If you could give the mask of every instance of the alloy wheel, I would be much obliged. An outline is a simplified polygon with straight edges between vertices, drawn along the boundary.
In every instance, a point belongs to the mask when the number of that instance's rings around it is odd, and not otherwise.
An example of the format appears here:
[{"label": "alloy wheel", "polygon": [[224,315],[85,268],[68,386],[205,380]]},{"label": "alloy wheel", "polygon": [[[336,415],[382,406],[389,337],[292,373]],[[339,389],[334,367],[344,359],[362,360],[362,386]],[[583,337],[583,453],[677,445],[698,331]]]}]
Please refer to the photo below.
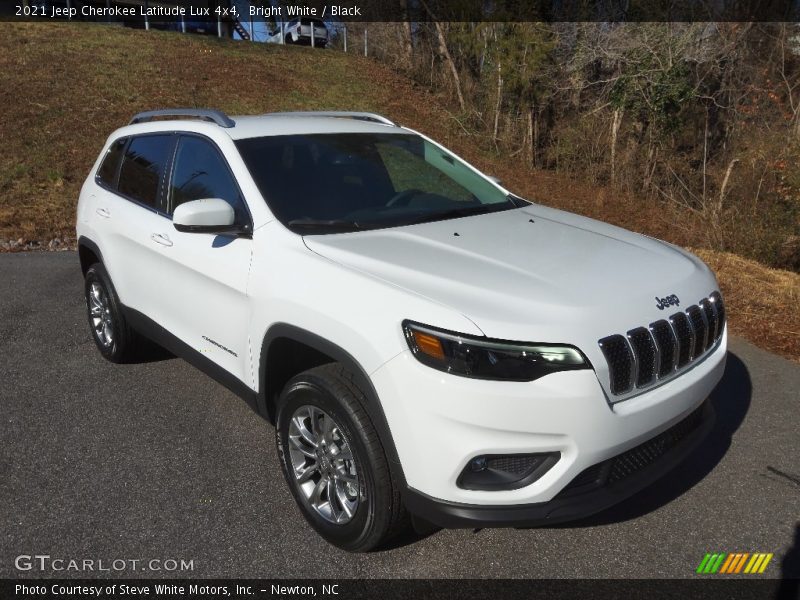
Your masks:
[{"label": "alloy wheel", "polygon": [[89,309],[94,331],[96,337],[103,347],[110,347],[113,343],[114,339],[113,322],[110,304],[107,294],[101,285],[97,282],[93,282],[90,287],[89,294]]},{"label": "alloy wheel", "polygon": [[302,496],[311,508],[327,521],[336,524],[345,524],[353,518],[359,505],[360,498],[358,473],[350,444],[340,427],[328,413],[316,407],[305,405],[295,411],[289,423],[288,444],[292,471]]}]

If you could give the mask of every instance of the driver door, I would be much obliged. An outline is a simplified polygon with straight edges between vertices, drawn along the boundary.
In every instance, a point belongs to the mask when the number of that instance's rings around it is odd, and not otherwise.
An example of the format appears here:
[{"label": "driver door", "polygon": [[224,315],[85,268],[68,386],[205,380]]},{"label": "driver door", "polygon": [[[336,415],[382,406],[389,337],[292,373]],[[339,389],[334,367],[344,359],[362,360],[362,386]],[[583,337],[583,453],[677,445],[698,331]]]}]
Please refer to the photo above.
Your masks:
[{"label": "driver door", "polygon": [[[162,301],[171,332],[187,344],[244,382],[249,382],[249,307],[247,299],[247,286],[253,241],[245,236],[179,232],[166,220],[168,225],[162,233],[169,243],[164,249],[164,268],[160,277],[163,287]],[[185,202],[207,198],[221,198],[233,206],[237,224],[252,229],[252,220],[234,177],[221,153],[210,139],[195,134],[181,134],[178,139],[165,197],[167,214],[171,217],[176,207]]]}]

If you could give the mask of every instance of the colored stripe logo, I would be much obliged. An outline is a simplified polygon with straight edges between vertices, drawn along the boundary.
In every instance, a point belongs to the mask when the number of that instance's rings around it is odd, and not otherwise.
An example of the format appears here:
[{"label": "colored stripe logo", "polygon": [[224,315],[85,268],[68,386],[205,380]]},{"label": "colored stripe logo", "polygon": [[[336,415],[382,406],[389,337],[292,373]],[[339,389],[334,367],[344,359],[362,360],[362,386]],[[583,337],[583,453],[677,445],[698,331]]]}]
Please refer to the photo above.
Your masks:
[{"label": "colored stripe logo", "polygon": [[763,574],[774,555],[773,553],[706,553],[696,570],[697,574]]}]

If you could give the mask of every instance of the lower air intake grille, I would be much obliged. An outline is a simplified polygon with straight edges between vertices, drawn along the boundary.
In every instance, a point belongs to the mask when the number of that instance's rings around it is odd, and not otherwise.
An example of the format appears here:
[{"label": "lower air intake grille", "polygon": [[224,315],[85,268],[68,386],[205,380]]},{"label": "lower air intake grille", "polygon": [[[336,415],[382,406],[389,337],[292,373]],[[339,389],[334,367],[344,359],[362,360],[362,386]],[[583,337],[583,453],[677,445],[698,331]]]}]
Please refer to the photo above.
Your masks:
[{"label": "lower air intake grille", "polygon": [[600,339],[598,343],[608,365],[610,390],[613,395],[624,395],[636,389],[642,389],[671,377],[691,363],[699,359],[714,347],[723,334],[725,319],[725,310],[722,298],[718,291],[682,311],[650,324],[649,328],[639,327],[629,330],[626,336],[616,334]]},{"label": "lower air intake grille", "polygon": [[621,481],[641,470],[650,466],[674,448],[691,434],[702,424],[706,407],[702,405],[683,420],[655,437],[615,457],[589,467],[577,475],[556,497],[571,496],[586,492],[599,487]]},{"label": "lower air intake grille", "polygon": [[494,469],[518,475],[522,475],[529,471],[536,458],[530,455],[507,455],[509,456],[492,457],[487,460],[487,468]]}]

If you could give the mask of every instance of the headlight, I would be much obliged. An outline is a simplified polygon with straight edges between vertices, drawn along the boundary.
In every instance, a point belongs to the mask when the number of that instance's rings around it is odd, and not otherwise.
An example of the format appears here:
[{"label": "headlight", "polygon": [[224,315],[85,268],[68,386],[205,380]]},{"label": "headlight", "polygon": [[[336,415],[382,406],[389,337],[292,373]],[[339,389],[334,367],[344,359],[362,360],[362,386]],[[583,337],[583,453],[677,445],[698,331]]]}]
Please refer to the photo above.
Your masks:
[{"label": "headlight", "polygon": [[415,357],[424,364],[433,368],[456,375],[480,379],[515,381],[532,381],[551,373],[560,371],[591,368],[588,361],[577,348],[565,345],[535,344],[502,341],[453,333],[404,320],[403,327],[408,344]]}]

